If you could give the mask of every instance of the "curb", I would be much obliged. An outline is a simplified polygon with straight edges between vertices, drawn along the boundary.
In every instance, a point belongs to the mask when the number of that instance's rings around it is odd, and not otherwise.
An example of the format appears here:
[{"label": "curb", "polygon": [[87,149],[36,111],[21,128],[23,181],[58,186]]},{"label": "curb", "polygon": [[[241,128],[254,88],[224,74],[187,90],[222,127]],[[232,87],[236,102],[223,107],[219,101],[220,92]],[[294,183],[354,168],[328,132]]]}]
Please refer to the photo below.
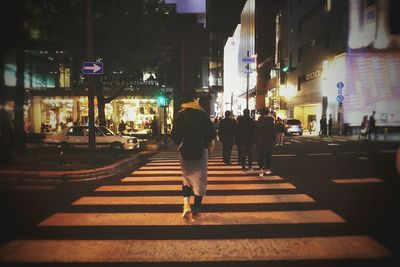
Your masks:
[{"label": "curb", "polygon": [[123,173],[136,166],[144,159],[158,152],[158,148],[156,146],[148,151],[143,151],[133,156],[116,162],[112,164],[97,168],[83,170],[65,171],[42,171],[34,170],[36,171],[26,170],[0,170],[0,179],[13,180],[27,181],[30,180],[40,181],[69,182],[75,182],[95,180],[112,177]]}]

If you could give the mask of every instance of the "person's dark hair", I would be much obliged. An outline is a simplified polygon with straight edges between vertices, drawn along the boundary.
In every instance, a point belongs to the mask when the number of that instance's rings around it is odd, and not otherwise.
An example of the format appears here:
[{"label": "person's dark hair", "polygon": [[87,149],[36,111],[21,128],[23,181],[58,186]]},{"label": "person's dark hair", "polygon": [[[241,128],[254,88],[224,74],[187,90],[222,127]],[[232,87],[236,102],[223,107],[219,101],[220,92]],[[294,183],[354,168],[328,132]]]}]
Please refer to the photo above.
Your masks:
[{"label": "person's dark hair", "polygon": [[260,111],[260,115],[269,115],[269,110],[264,108],[265,109],[261,109]]},{"label": "person's dark hair", "polygon": [[225,116],[226,118],[230,117],[231,113],[232,112],[228,110],[226,111],[225,112]]},{"label": "person's dark hair", "polygon": [[250,116],[250,112],[249,109],[245,109],[243,110],[243,114],[245,117],[249,117]]},{"label": "person's dark hair", "polygon": [[185,103],[192,102],[196,96],[196,95],[195,91],[191,90],[184,90],[182,96],[182,102]]}]

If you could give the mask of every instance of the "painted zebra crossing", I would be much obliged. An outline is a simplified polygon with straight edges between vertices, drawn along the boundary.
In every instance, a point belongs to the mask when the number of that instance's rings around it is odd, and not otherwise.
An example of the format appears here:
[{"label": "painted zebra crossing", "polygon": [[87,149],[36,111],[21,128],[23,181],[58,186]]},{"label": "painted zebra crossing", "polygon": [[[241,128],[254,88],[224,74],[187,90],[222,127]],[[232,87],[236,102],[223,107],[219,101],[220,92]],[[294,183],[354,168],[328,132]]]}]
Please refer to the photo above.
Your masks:
[{"label": "painted zebra crossing", "polygon": [[[65,239],[65,234],[25,239],[13,240],[0,247],[0,263],[64,263],[68,264],[103,263],[148,263],[195,262],[199,263],[228,262],[230,266],[243,262],[287,262],[292,266],[296,266],[296,262],[313,261],[343,261],[343,265],[334,266],[349,266],[347,261],[362,260],[383,260],[391,257],[391,252],[372,238],[364,234],[348,235],[346,231],[342,231],[347,225],[346,219],[332,211],[321,206],[316,199],[299,191],[295,186],[278,175],[268,176],[262,180],[255,174],[240,175],[240,170],[235,166],[223,166],[219,155],[210,158],[208,193],[203,202],[202,217],[199,221],[182,221],[180,214],[182,206],[180,169],[176,152],[162,152],[150,159],[148,163],[121,180],[119,184],[99,186],[91,194],[82,196],[71,203],[67,210],[58,212],[40,222],[37,226],[44,232],[58,229],[57,234],[64,231],[74,235]],[[325,236],[317,227],[325,229],[328,225],[331,230]]]}]

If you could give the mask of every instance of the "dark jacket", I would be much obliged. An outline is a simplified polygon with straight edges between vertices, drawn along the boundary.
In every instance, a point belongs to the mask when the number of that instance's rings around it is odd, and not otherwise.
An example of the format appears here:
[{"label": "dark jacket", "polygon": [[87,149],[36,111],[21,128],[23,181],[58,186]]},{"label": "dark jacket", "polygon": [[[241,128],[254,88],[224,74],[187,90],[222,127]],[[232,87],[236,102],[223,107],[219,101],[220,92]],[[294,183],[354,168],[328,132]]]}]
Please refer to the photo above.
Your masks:
[{"label": "dark jacket", "polygon": [[236,144],[254,144],[255,140],[255,122],[252,118],[244,116],[239,116],[237,120],[237,127]]},{"label": "dark jacket", "polygon": [[216,134],[215,130],[211,121],[208,116],[204,111],[196,109],[187,108],[178,112],[173,124],[170,138],[178,145],[183,142],[183,146],[186,146],[186,148],[196,150],[200,147],[204,148],[208,148],[209,143],[215,138]]},{"label": "dark jacket", "polygon": [[236,136],[237,124],[235,120],[231,118],[225,118],[221,120],[221,121],[218,128],[218,134],[221,140],[223,141],[223,139],[233,138]]},{"label": "dark jacket", "polygon": [[276,134],[277,133],[285,133],[285,126],[283,122],[276,122],[275,127]]},{"label": "dark jacket", "polygon": [[258,120],[255,127],[255,139],[256,149],[259,153],[263,153],[272,150],[275,134],[274,129],[274,118],[271,116],[261,116]]}]

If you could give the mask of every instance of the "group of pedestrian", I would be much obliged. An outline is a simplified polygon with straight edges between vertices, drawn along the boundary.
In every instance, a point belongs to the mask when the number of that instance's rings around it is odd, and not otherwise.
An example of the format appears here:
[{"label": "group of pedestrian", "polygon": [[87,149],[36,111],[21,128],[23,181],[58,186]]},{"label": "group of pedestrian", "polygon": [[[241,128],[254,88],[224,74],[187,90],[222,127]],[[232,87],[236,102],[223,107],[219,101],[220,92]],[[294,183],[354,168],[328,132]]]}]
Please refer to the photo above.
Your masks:
[{"label": "group of pedestrian", "polygon": [[330,114],[327,122],[327,120],[326,115],[322,115],[321,119],[320,120],[320,136],[325,137],[323,136],[327,136],[332,137],[333,135],[332,130],[333,120],[332,122],[332,117]]},{"label": "group of pedestrian", "polygon": [[371,137],[372,133],[374,136],[374,140],[377,140],[377,132],[375,115],[376,113],[374,110],[368,119],[368,115],[364,115],[362,120],[361,125],[359,139],[366,140],[372,140]]},{"label": "group of pedestrian", "polygon": [[[225,118],[221,120],[218,129],[218,136],[222,144],[223,150],[223,162],[227,165],[231,165],[231,152],[234,144],[236,144],[238,152],[238,157],[239,165],[241,165],[243,174],[253,171],[252,165],[254,149],[258,157],[258,162],[260,173],[260,178],[262,178],[264,174],[268,175],[272,173],[270,169],[272,147],[273,147],[275,139],[277,139],[277,145],[283,145],[284,125],[281,119],[275,124],[275,118],[269,114],[269,110],[265,109],[261,110],[259,120],[255,121],[250,117],[250,113],[248,109],[245,109],[242,115],[235,120],[232,116],[230,111],[225,111]],[[246,169],[246,158],[247,160],[248,169]]]}]

